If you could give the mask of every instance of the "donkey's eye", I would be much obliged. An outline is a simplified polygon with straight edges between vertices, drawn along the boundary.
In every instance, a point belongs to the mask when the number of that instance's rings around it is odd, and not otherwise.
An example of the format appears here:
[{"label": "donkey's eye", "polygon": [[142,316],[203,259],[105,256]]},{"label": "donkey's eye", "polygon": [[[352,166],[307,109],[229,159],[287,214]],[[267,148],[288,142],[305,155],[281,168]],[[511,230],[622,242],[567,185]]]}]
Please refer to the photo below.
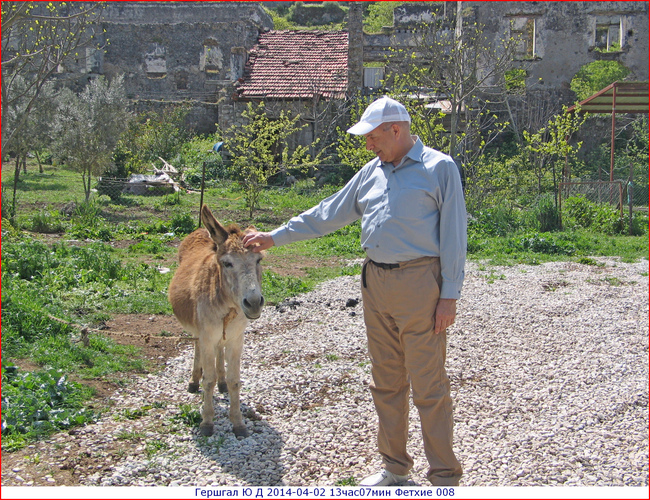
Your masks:
[{"label": "donkey's eye", "polygon": [[231,262],[225,261],[223,262],[222,263],[223,267],[228,268],[232,268],[233,266],[233,264]]}]

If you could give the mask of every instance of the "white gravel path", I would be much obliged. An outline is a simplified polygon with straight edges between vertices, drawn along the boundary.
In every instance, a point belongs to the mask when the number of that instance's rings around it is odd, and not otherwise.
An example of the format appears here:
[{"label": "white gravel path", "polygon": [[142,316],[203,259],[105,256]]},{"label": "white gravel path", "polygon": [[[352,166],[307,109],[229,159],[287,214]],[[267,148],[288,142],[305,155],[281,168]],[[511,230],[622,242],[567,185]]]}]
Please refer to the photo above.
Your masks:
[{"label": "white gravel path", "polygon": [[[535,266],[485,267],[470,262],[456,323],[448,334],[448,368],[455,407],[455,448],[465,471],[460,486],[648,486],[648,260],[631,264],[599,258],[600,266],[561,262]],[[381,465],[375,444],[376,418],[368,387],[370,378],[358,277],[342,277],[279,307],[270,307],[248,328],[242,366],[242,405],[251,436],[239,440],[232,435],[227,417],[227,398],[219,394],[214,436],[205,438],[179,419],[181,403],[198,411],[201,396],[185,392],[191,366],[191,350],[185,350],[160,373],[148,375],[114,394],[115,410],[73,436],[62,434],[52,440],[63,448],[73,437],[98,458],[93,470],[76,470],[85,486],[162,485],[282,485],[305,486],[347,484],[377,470]],[[417,412],[412,406],[409,450],[416,461],[409,484],[425,486],[427,465],[422,451]],[[146,415],[133,420],[118,418],[126,407],[136,410],[149,405]],[[103,450],[112,449],[112,459],[102,460]],[[115,455],[115,448],[124,445],[124,453]],[[135,447],[126,447],[130,433]]]}]

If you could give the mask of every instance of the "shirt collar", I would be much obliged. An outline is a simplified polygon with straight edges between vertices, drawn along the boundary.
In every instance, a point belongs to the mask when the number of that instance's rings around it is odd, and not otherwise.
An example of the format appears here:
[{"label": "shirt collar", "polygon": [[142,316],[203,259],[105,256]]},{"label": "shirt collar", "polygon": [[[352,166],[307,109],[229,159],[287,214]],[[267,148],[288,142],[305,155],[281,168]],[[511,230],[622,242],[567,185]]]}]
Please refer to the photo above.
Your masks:
[{"label": "shirt collar", "polygon": [[394,165],[391,163],[380,163],[384,166],[393,165],[393,168],[396,169],[401,168],[410,164],[414,162],[421,162],[423,153],[424,146],[420,139],[416,134],[411,137],[416,141],[412,147],[406,154],[402,159],[398,165]]}]

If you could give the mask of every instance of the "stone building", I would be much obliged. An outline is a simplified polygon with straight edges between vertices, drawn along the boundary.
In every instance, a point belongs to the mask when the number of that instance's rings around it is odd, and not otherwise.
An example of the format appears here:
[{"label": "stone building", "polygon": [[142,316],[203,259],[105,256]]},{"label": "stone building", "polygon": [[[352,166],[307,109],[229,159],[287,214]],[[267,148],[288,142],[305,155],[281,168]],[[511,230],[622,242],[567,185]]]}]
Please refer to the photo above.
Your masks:
[{"label": "stone building", "polygon": [[[484,32],[496,43],[503,37],[516,36],[521,38],[515,66],[526,70],[526,86],[531,89],[550,89],[564,91],[569,102],[574,97],[569,92],[570,81],[582,66],[597,60],[609,60],[618,61],[629,69],[635,80],[648,80],[648,2],[626,1],[580,2],[533,1],[457,2],[450,1],[433,6],[428,2],[403,5],[395,8],[393,25],[386,27],[378,34],[363,34],[362,44],[363,50],[359,60],[349,62],[358,67],[365,65],[365,86],[374,80],[384,76],[379,65],[389,53],[391,47],[408,45],[412,32],[419,23],[431,21],[434,16],[452,18],[460,11],[467,20],[484,26]],[[375,63],[374,70],[368,69],[369,63]]]},{"label": "stone building", "polygon": [[99,48],[90,48],[60,72],[58,78],[71,80],[70,85],[77,86],[98,75],[111,76],[124,73],[127,94],[138,110],[159,108],[170,103],[187,102],[194,103],[190,118],[195,129],[201,132],[212,131],[219,118],[219,103],[229,99],[233,84],[242,74],[248,51],[258,42],[260,34],[272,29],[273,25],[271,18],[258,3],[250,2],[106,2],[96,40]]},{"label": "stone building", "polygon": [[[107,2],[97,40],[103,49],[89,49],[60,72],[59,76],[80,84],[97,75],[124,74],[128,95],[139,109],[163,106],[171,102],[190,101],[195,104],[191,118],[196,130],[202,132],[213,131],[215,122],[225,128],[236,122],[240,107],[249,99],[263,99],[295,107],[297,101],[313,103],[316,95],[322,108],[327,101],[342,99],[343,94],[322,95],[318,92],[296,96],[270,96],[283,81],[295,82],[295,71],[300,68],[347,89],[347,94],[378,91],[384,74],[383,62],[391,47],[409,44],[417,22],[430,20],[434,8],[438,15],[453,17],[458,13],[482,24],[494,40],[504,36],[519,35],[522,40],[516,65],[526,71],[526,87],[566,103],[575,100],[568,83],[583,65],[596,60],[616,60],[625,65],[637,80],[648,80],[648,2],[627,1],[567,2],[539,1],[409,3],[395,9],[393,25],[376,34],[365,34],[362,28],[362,2],[349,2],[347,32],[312,32],[311,36],[292,32],[274,36],[272,19],[257,2]],[[279,50],[289,50],[291,55],[273,69],[273,78],[257,78],[265,72],[259,62],[275,57],[269,43],[289,44]],[[334,117],[322,114],[312,106],[309,131],[301,140],[308,141],[320,132]],[[263,94],[252,95],[250,84],[269,85]],[[328,39],[329,45],[314,49],[317,38]],[[343,74],[340,64],[347,64],[347,74]],[[337,61],[328,67],[327,57]]]}]

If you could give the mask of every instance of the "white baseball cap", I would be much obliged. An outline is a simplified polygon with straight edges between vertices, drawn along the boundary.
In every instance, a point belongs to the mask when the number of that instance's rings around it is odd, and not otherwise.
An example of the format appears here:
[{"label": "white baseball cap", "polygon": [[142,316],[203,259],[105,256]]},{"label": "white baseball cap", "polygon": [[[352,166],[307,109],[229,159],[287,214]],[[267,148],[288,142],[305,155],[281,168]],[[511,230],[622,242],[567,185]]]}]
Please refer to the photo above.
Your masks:
[{"label": "white baseball cap", "polygon": [[383,123],[392,122],[398,122],[405,121],[410,123],[411,119],[405,107],[397,101],[388,97],[382,97],[370,104],[363,114],[359,122],[347,130],[347,132],[356,135],[364,135],[370,132]]}]

